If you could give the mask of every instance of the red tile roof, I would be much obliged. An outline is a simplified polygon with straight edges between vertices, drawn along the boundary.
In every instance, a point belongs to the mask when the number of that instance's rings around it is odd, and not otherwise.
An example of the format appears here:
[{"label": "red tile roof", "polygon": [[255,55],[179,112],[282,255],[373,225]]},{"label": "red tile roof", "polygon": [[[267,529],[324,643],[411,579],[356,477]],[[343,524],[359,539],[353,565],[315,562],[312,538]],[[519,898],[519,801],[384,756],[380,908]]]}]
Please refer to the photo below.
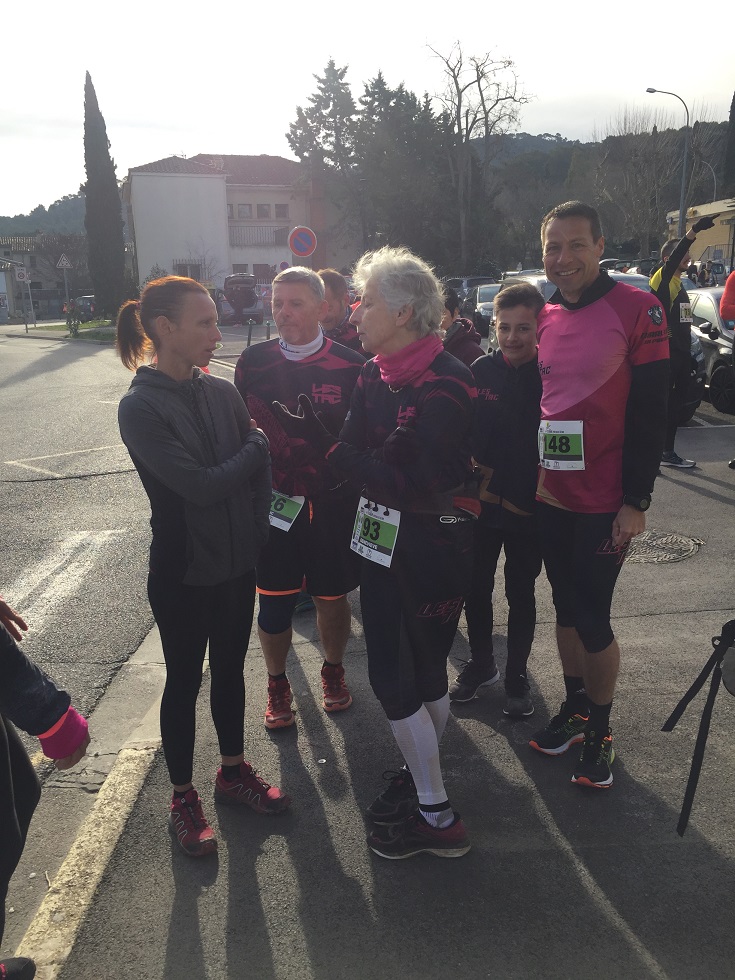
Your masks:
[{"label": "red tile roof", "polygon": [[232,184],[291,186],[303,173],[302,165],[297,161],[278,156],[261,154],[256,156],[238,155],[197,154],[189,162],[213,165],[227,174],[227,183]]},{"label": "red tile roof", "polygon": [[129,169],[129,174],[144,173],[177,174],[206,175],[221,175],[221,169],[205,163],[194,158],[190,159],[174,156]]}]

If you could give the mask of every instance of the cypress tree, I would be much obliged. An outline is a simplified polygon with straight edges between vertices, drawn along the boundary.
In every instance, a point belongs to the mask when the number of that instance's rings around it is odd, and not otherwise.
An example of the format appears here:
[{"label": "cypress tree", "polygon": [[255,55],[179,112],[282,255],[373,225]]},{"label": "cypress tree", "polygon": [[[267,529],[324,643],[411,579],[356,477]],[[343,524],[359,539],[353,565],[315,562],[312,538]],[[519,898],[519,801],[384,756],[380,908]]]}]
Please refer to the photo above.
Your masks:
[{"label": "cypress tree", "polygon": [[722,198],[735,197],[735,95],[734,93],[730,109],[728,129],[723,170],[724,185],[722,194]]},{"label": "cypress tree", "polygon": [[82,189],[86,196],[85,224],[88,246],[88,266],[94,289],[98,311],[111,317],[116,313],[124,294],[124,266],[125,262],[122,213],[114,162],[111,157],[105,122],[100,110],[90,75],[87,71],[85,80],[84,123],[84,139],[86,183]]}]

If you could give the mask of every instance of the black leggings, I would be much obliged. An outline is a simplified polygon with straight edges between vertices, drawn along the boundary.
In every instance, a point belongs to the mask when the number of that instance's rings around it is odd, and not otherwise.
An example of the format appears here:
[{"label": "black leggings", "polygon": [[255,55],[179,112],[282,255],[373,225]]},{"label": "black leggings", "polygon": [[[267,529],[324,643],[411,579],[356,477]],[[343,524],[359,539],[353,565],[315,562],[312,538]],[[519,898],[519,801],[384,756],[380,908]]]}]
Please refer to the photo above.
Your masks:
[{"label": "black leggings", "polygon": [[471,576],[472,537],[471,520],[441,525],[440,518],[403,514],[390,569],[362,558],[360,593],[363,627],[366,641],[369,681],[389,720],[399,720],[414,714],[424,703],[440,700],[448,691],[447,663]]},{"label": "black leggings", "polygon": [[3,937],[5,921],[5,904],[9,883],[22,854],[32,816],[40,798],[40,784],[26,751],[18,735],[10,722],[0,714],[0,943]]},{"label": "black leggings", "polygon": [[148,597],[160,633],[167,673],[160,714],[162,743],[171,781],[174,785],[184,785],[192,780],[196,703],[202,677],[203,662],[208,642],[211,683],[210,704],[221,755],[237,757],[244,749],[244,660],[252,627],[255,593],[255,570],[245,575],[216,586],[194,587],[181,584],[151,573],[148,579]]},{"label": "black leggings", "polygon": [[543,558],[551,588],[558,626],[576,628],[585,650],[590,653],[601,652],[613,642],[614,636],[610,623],[612,598],[616,582],[627,552],[627,545],[615,550],[611,542],[612,526],[616,514],[576,513],[538,502],[537,509]]},{"label": "black leggings", "polygon": [[534,636],[536,622],[535,581],[541,570],[542,562],[535,520],[528,517],[529,531],[514,532],[477,523],[474,529],[474,546],[472,586],[466,597],[465,610],[472,660],[482,664],[488,664],[493,653],[492,635],[494,622],[492,596],[497,565],[501,550],[505,550],[505,592],[509,607],[507,638],[508,657],[505,675],[506,680],[525,674]]},{"label": "black leggings", "polygon": [[674,451],[675,438],[686,399],[690,381],[691,371],[691,358],[689,354],[673,349],[670,353],[670,379],[667,418],[666,436],[664,451]]}]

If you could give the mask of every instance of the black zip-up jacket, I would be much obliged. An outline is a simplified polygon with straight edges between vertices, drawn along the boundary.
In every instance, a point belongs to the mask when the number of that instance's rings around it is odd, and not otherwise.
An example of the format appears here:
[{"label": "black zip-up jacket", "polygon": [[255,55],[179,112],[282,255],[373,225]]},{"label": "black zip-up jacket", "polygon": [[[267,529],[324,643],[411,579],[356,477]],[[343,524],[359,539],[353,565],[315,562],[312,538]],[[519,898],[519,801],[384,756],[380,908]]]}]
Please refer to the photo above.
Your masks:
[{"label": "black zip-up jacket", "polygon": [[[37,736],[46,732],[65,714],[70,705],[70,697],[67,692],[58,688],[43,670],[28,658],[1,622],[0,624],[0,724],[3,716],[28,734]],[[4,768],[0,764],[0,790],[6,791]]]},{"label": "black zip-up jacket", "polygon": [[533,530],[533,516],[538,475],[538,432],[540,421],[540,403],[542,386],[537,357],[516,369],[507,362],[501,351],[497,350],[476,360],[471,367],[478,393],[472,436],[472,453],[480,475],[479,494],[482,507],[480,521],[486,525],[511,530]]},{"label": "black zip-up jacket", "polygon": [[242,398],[231,382],[194,370],[192,379],[178,382],[149,366],[140,367],[117,411],[121,435],[150,500],[153,537],[150,556],[150,571],[193,586],[217,585],[251,571],[268,536],[271,495],[271,473],[267,438],[260,430],[250,430],[250,416]]}]

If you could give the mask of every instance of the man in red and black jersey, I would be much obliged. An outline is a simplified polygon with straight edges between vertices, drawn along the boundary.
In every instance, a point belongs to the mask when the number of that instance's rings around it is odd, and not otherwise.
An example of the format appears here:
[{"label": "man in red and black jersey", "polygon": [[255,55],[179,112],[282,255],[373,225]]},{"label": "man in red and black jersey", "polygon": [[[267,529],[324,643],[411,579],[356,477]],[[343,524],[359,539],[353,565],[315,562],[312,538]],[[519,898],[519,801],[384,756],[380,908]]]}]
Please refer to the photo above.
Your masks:
[{"label": "man in red and black jersey", "polygon": [[656,297],[612,279],[598,266],[605,244],[596,210],[575,200],[555,207],[543,220],[541,234],[546,276],[558,288],[540,314],[538,326],[538,356],[542,387],[539,445],[541,469],[536,495],[542,552],[556,611],[556,634],[567,694],[558,715],[529,741],[532,748],[551,756],[563,754],[573,743],[585,743],[571,781],[586,786],[609,789],[613,780],[610,766],[614,758],[609,720],[621,654],[609,622],[613,592],[630,540],[643,530],[664,443],[669,375],[667,330],[664,312]]},{"label": "man in red and black jersey", "polygon": [[314,271],[296,266],[278,274],[273,283],[272,309],[280,338],[245,349],[237,364],[234,383],[270,440],[273,481],[270,537],[260,556],[256,570],[259,599],[259,634],[269,675],[266,727],[273,730],[294,724],[291,689],[285,671],[292,635],[291,621],[303,582],[314,599],[325,660],[322,670],[323,705],[326,712],[344,711],[353,701],[345,683],[342,661],[349,635],[351,614],[347,594],[358,586],[358,562],[349,545],[359,495],[347,484],[344,477],[304,440],[288,436],[273,413],[272,404],[275,400],[296,411],[300,393],[308,395],[330,433],[340,433],[364,359],[361,355],[325,337],[319,325],[326,311],[323,282]]},{"label": "man in red and black jersey", "polygon": [[322,269],[318,274],[324,283],[325,297],[327,308],[321,319],[322,328],[324,335],[333,341],[363,354],[362,347],[355,324],[351,322],[352,310],[349,301],[349,290],[346,279],[334,269]]}]

